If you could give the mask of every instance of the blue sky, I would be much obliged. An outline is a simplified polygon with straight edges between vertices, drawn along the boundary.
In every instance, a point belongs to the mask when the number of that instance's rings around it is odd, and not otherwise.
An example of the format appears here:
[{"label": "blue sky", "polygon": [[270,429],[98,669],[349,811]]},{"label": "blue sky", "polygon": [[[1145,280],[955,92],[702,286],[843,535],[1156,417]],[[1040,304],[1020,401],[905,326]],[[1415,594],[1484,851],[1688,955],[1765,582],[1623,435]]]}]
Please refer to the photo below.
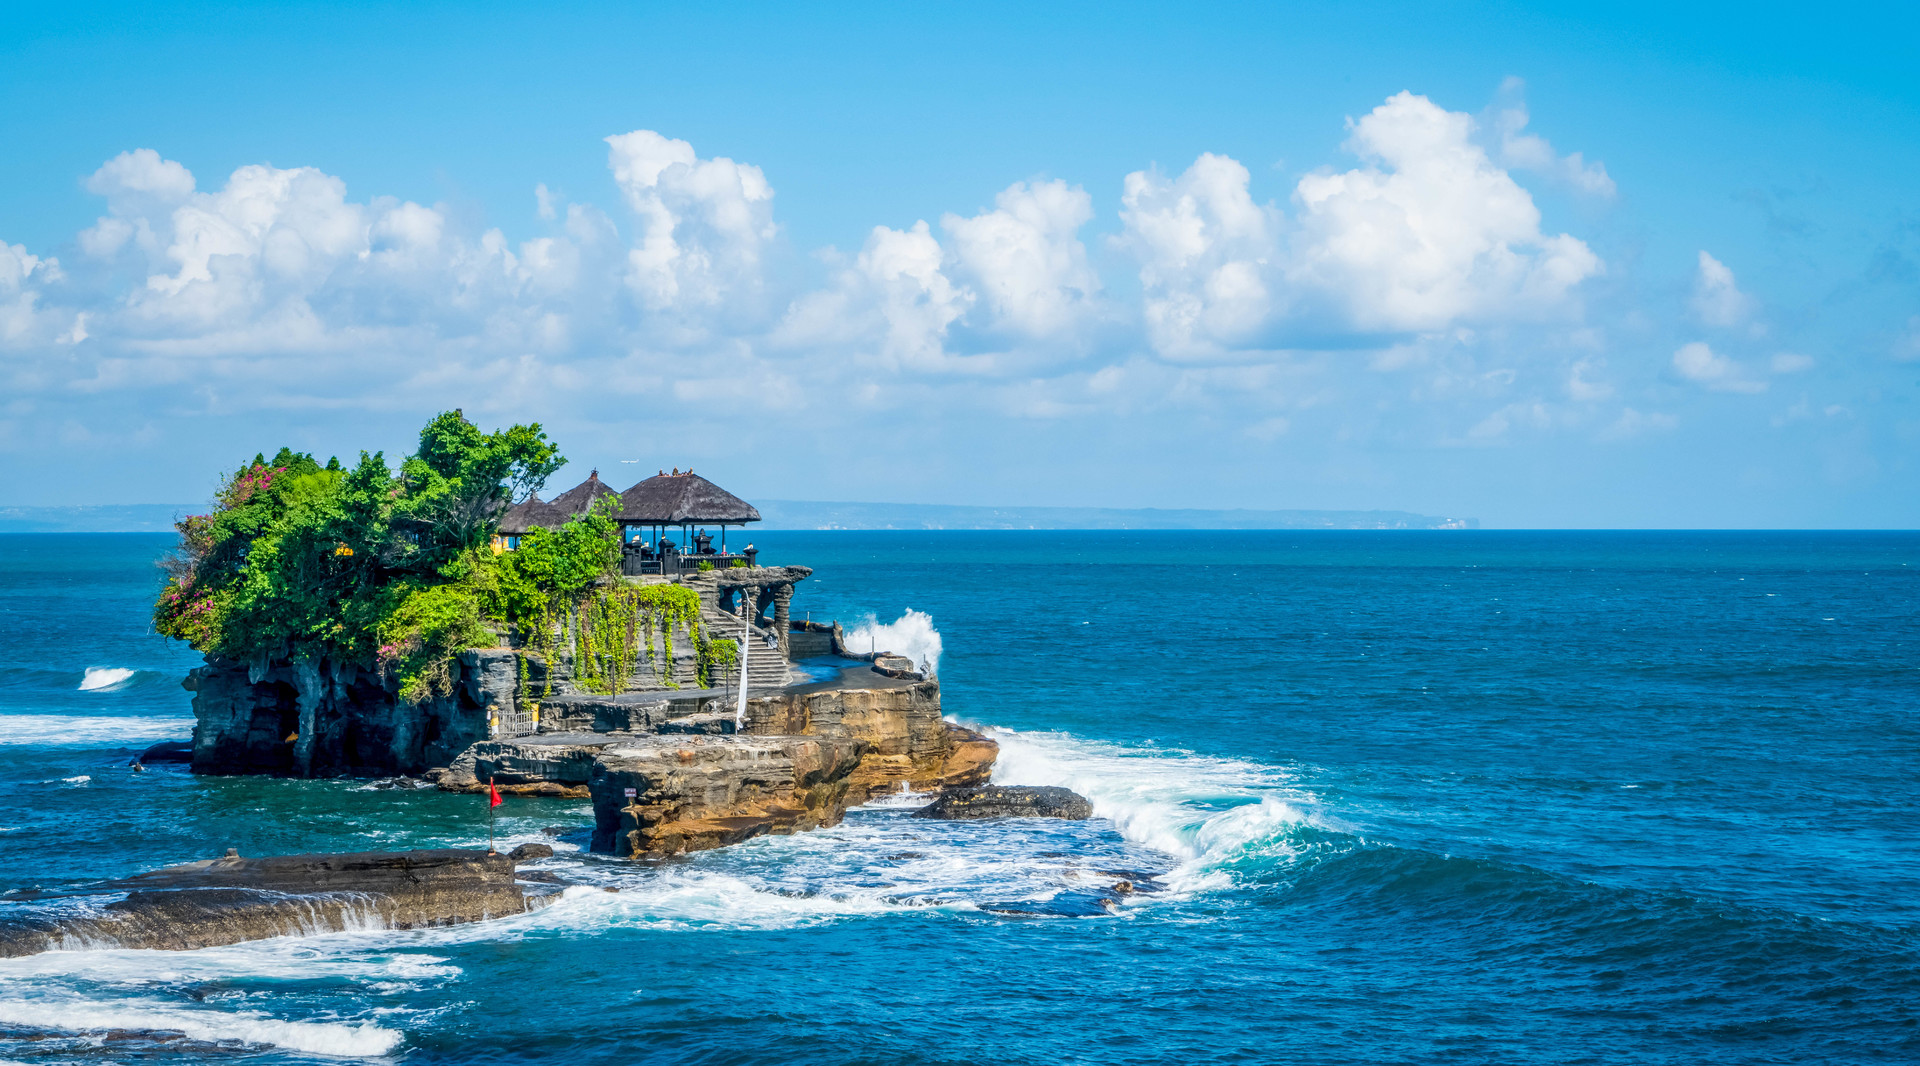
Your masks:
[{"label": "blue sky", "polygon": [[973,5],[276,5],[269,9],[83,5],[11,9],[0,25],[0,504],[198,501],[237,457],[288,443],[318,452],[401,451],[427,414],[457,405],[484,424],[541,420],[577,462],[560,478],[690,464],[746,496],[976,504],[1408,509],[1512,526],[1913,526],[1920,521],[1920,79],[1912,8],[1663,5]]}]

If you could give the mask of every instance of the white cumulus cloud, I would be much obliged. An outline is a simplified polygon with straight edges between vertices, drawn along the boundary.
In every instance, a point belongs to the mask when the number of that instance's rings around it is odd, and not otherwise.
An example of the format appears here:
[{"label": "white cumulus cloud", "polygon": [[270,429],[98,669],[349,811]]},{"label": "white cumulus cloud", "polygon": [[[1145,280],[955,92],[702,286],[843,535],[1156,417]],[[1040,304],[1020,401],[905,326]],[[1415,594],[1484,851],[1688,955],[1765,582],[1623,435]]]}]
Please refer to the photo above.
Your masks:
[{"label": "white cumulus cloud", "polygon": [[1298,284],[1320,290],[1343,306],[1359,328],[1432,331],[1460,321],[1539,319],[1575,310],[1574,287],[1603,270],[1599,258],[1577,237],[1541,233],[1539,212],[1531,197],[1473,141],[1471,116],[1443,110],[1424,97],[1402,91],[1354,124],[1347,147],[1370,165],[1347,172],[1307,175],[1295,190],[1300,232],[1288,276]]},{"label": "white cumulus cloud", "polygon": [[949,329],[976,300],[972,291],[949,278],[942,268],[946,255],[924,220],[903,231],[876,226],[855,260],[837,270],[830,286],[802,296],[791,305],[775,337],[781,345],[799,348],[853,348],[877,357],[884,368],[939,370],[953,367],[944,346]]},{"label": "white cumulus cloud", "polygon": [[1502,85],[1503,102],[1495,108],[1493,119],[1494,132],[1498,135],[1498,155],[1501,163],[1511,169],[1527,171],[1558,180],[1580,192],[1604,199],[1611,199],[1617,192],[1615,183],[1599,160],[1589,163],[1579,151],[1560,157],[1545,138],[1525,130],[1532,118],[1521,94],[1525,85],[1520,78],[1508,78]]},{"label": "white cumulus cloud", "polygon": [[943,218],[942,227],[950,236],[953,254],[964,274],[972,279],[997,320],[1030,337],[1057,334],[1069,328],[1088,311],[1101,286],[1076,233],[1093,217],[1092,201],[1086,190],[1057,181],[1016,183],[997,195],[994,208],[967,219],[950,213]]},{"label": "white cumulus cloud", "polygon": [[1756,301],[1739,289],[1732,269],[1702,249],[1698,254],[1698,265],[1691,306],[1696,317],[1706,325],[1726,328],[1736,326],[1747,320],[1757,307]]},{"label": "white cumulus cloud", "polygon": [[[1149,167],[1120,176],[1119,201],[1102,220],[1095,186],[1039,177],[1004,185],[985,209],[871,226],[855,251],[820,250],[812,272],[785,247],[763,170],[645,128],[605,138],[608,170],[621,200],[609,212],[538,185],[518,209],[533,235],[517,240],[442,205],[368,194],[321,168],[248,165],[210,180],[148,148],[118,154],[84,181],[102,203],[64,273],[48,254],[0,243],[0,393],[32,398],[120,395],[131,410],[219,402],[295,407],[431,403],[455,391],[562,404],[624,419],[637,396],[674,418],[710,417],[717,404],[801,412],[824,424],[851,410],[909,409],[933,399],[1021,417],[1071,418],[1095,411],[1190,410],[1264,441],[1302,432],[1302,411],[1353,397],[1347,366],[1435,376],[1386,403],[1439,403],[1484,375],[1481,338],[1505,332],[1502,379],[1475,413],[1483,439],[1570,420],[1513,390],[1595,405],[1628,386],[1607,376],[1601,346],[1554,343],[1580,361],[1541,360],[1513,383],[1530,341],[1580,326],[1582,287],[1603,265],[1578,237],[1542,230],[1540,211],[1470,116],[1403,92],[1349,124],[1348,162],[1300,177],[1279,204],[1257,195],[1252,171],[1226,154],[1204,153],[1176,174]],[[1139,283],[1110,284],[1083,234],[1118,229],[1107,246]],[[1432,357],[1345,360],[1328,352],[1384,347]],[[1703,384],[1744,388],[1735,372]]]},{"label": "white cumulus cloud", "polygon": [[1162,354],[1177,357],[1204,355],[1249,342],[1276,309],[1269,279],[1278,263],[1277,236],[1283,221],[1274,207],[1255,203],[1249,191],[1250,173],[1242,164],[1226,156],[1204,153],[1180,176],[1170,179],[1155,171],[1133,172],[1124,179],[1120,216],[1126,228],[1120,242],[1136,256],[1144,295],[1141,310],[1150,344]]},{"label": "white cumulus cloud", "polygon": [[629,256],[628,283],[650,309],[667,310],[712,307],[727,297],[745,295],[757,288],[765,249],[778,233],[772,218],[773,191],[760,168],[723,157],[700,159],[689,142],[667,138],[649,129],[608,137],[610,167],[626,201],[638,218],[639,233]]},{"label": "white cumulus cloud", "polygon": [[1744,367],[1730,358],[1715,352],[1704,342],[1691,342],[1676,350],[1672,358],[1673,368],[1685,379],[1715,390],[1743,393],[1757,393],[1767,389],[1767,383],[1748,377]]},{"label": "white cumulus cloud", "polygon": [[1123,192],[1121,245],[1137,258],[1144,295],[1141,311],[1149,340],[1162,355],[1177,358],[1208,358],[1237,347],[1256,346],[1278,325],[1294,322],[1313,332],[1425,332],[1460,326],[1576,318],[1581,309],[1577,286],[1604,271],[1602,262],[1583,241],[1568,234],[1544,234],[1533,198],[1475,142],[1472,116],[1442,109],[1426,98],[1402,91],[1353,124],[1346,146],[1364,165],[1345,171],[1323,170],[1301,178],[1293,191],[1294,217],[1253,199],[1248,168],[1228,157],[1206,153],[1176,179],[1149,170],[1128,174]]},{"label": "white cumulus cloud", "polygon": [[10,347],[25,343],[44,331],[51,323],[51,316],[39,311],[40,296],[37,283],[54,280],[59,276],[58,260],[32,255],[23,245],[12,245],[0,240],[0,343]]}]

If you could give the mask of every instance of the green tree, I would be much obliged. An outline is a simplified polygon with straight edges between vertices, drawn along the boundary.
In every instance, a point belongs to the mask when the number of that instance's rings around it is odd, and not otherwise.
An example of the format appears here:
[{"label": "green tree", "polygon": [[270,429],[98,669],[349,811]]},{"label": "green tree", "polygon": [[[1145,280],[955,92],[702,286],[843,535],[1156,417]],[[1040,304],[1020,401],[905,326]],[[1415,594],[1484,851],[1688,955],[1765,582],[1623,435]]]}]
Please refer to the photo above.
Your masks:
[{"label": "green tree", "polygon": [[[564,461],[536,424],[483,434],[456,411],[437,416],[422,430],[420,448],[393,472],[380,453],[362,453],[352,470],[283,448],[270,460],[260,454],[224,479],[211,512],[178,522],[180,546],[168,562],[169,579],[154,608],[155,629],[211,654],[249,660],[264,657],[355,662],[391,672],[410,701],[445,692],[450,658],[462,648],[493,644],[486,618],[500,618],[506,605],[499,565],[485,547],[508,500],[533,493]],[[607,533],[611,520],[601,515],[589,533],[565,533],[568,545],[610,537],[617,560],[617,533]],[[589,562],[554,567],[547,579],[578,587],[577,569],[606,564]]]},{"label": "green tree", "polygon": [[418,451],[403,462],[399,476],[406,490],[394,509],[396,542],[390,551],[391,564],[423,569],[437,568],[461,553],[482,547],[497,527],[498,519],[507,507],[534,494],[566,461],[538,424],[518,425],[491,434],[481,432],[457,410],[439,415],[422,428]]}]

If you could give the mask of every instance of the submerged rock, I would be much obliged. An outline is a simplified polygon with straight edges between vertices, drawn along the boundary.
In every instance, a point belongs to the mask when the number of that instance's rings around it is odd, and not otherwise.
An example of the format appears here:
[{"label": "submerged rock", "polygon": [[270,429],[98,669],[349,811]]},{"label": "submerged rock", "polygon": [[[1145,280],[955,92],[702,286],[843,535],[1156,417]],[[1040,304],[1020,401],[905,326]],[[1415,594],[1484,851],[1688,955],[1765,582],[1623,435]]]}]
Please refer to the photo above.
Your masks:
[{"label": "submerged rock", "polygon": [[932,804],[913,812],[914,817],[955,820],[1018,817],[1039,817],[1082,820],[1092,817],[1091,803],[1086,799],[1066,788],[1054,786],[989,786],[945,789]]},{"label": "submerged rock", "polygon": [[439,849],[404,852],[375,852],[242,858],[230,851],[227,857],[171,867],[67,893],[19,896],[0,906],[0,957],[14,957],[52,950],[97,947],[187,950],[279,936],[369,928],[406,929],[458,924],[525,913],[530,899],[515,881],[512,858],[470,850]]},{"label": "submerged rock", "polygon": [[151,745],[133,760],[133,765],[190,764],[193,758],[193,742],[189,741],[164,741]]}]

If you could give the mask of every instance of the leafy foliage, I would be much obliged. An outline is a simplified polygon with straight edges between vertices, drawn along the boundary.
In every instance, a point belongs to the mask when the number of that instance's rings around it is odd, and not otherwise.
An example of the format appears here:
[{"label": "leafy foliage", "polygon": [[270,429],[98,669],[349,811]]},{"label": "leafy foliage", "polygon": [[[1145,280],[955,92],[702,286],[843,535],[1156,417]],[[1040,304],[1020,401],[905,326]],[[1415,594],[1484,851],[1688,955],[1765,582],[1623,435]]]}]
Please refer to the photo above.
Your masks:
[{"label": "leafy foliage", "polygon": [[502,582],[486,546],[503,502],[520,491],[531,492],[563,461],[537,424],[483,434],[455,411],[435,418],[422,432],[419,451],[394,472],[379,453],[362,453],[353,470],[284,448],[270,460],[260,454],[223,480],[212,512],[178,522],[180,545],[168,562],[169,580],[154,606],[154,628],[203,652],[239,659],[292,658],[354,662],[391,671],[410,700],[446,691],[450,656],[461,648],[494,644],[485,620],[498,614]]},{"label": "leafy foliage", "polygon": [[737,666],[739,662],[739,644],[735,638],[711,638],[703,631],[696,635],[696,656],[698,681],[704,687],[712,686],[722,679],[716,671],[722,672]]},{"label": "leafy foliage", "polygon": [[353,469],[284,448],[270,460],[260,454],[223,480],[213,512],[180,520],[180,546],[168,563],[169,581],[154,605],[155,629],[207,653],[242,660],[301,659],[359,664],[389,677],[404,701],[417,703],[452,692],[452,661],[461,649],[492,646],[507,634],[523,648],[519,668],[523,692],[530,687],[529,656],[544,663],[544,692],[550,693],[557,664],[570,661],[575,683],[589,691],[619,693],[646,661],[660,683],[673,687],[674,632],[685,630],[696,644],[696,674],[704,685],[713,669],[738,655],[730,642],[710,641],[700,622],[700,598],[679,585],[630,585],[617,577],[621,551],[616,498],[558,528],[529,530],[516,551],[496,556],[488,547],[506,503],[531,496],[564,461],[536,423],[485,434],[455,411],[437,416],[422,429],[417,451],[391,470],[382,455],[362,453]]}]

